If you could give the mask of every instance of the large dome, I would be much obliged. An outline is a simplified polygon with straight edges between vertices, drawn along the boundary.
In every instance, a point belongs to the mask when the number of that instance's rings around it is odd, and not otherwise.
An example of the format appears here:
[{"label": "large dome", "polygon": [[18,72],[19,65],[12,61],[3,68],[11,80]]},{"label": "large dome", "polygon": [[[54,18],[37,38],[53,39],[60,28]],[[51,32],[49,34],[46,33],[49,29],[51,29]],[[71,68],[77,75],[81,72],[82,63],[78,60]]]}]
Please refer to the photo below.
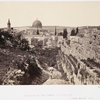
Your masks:
[{"label": "large dome", "polygon": [[35,20],[32,25],[32,27],[37,28],[42,28],[42,24],[39,20]]}]

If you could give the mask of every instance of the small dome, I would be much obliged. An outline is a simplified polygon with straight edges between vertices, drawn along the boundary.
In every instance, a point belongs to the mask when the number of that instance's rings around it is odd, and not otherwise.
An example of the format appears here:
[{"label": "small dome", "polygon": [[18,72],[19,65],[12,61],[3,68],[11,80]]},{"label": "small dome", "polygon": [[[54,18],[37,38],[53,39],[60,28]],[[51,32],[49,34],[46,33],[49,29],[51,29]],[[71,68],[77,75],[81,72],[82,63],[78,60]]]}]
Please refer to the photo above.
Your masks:
[{"label": "small dome", "polygon": [[32,25],[32,27],[37,28],[42,28],[42,24],[39,20],[35,20]]}]

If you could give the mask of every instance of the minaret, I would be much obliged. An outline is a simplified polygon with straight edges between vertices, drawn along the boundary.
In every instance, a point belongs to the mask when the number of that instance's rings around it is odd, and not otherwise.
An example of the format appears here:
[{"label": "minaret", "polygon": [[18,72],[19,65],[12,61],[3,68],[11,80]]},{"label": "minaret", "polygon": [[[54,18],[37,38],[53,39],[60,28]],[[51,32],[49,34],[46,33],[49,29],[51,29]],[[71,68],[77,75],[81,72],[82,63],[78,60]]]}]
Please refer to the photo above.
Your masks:
[{"label": "minaret", "polygon": [[8,19],[7,27],[9,31],[11,28],[11,26],[10,19]]}]

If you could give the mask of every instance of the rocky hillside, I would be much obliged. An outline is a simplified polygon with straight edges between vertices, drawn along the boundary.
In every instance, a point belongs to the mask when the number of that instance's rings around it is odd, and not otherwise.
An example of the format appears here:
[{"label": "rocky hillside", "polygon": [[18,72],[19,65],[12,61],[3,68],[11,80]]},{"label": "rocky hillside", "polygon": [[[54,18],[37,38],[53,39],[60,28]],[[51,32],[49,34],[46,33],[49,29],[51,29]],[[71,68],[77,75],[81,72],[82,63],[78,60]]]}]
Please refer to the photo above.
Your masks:
[{"label": "rocky hillside", "polygon": [[[63,71],[65,69],[67,69],[68,72],[65,71],[67,74],[71,72],[70,71],[74,72],[75,76],[76,75],[76,79],[73,80],[80,80],[78,79],[79,76],[81,80],[79,81],[83,84],[100,84],[100,54],[99,50],[100,44],[99,37],[100,39],[100,31],[92,28],[90,29],[84,29],[84,30],[83,32],[81,28],[79,35],[78,33],[78,36],[70,36],[70,45],[67,44],[67,40],[65,39],[63,39],[60,48],[61,46],[60,56],[58,57],[59,59],[57,60],[59,64],[57,65],[59,66],[63,66],[58,68],[62,68],[64,67]],[[69,66],[70,70],[66,68]],[[71,74],[68,75],[71,76]],[[76,84],[78,84],[77,81]],[[72,76],[74,76],[73,74]],[[77,78],[77,74],[78,76]],[[84,83],[83,81],[84,79]]]},{"label": "rocky hillside", "polygon": [[[85,30],[85,28],[83,32],[82,29],[79,34],[76,36],[71,36],[64,40],[62,36],[57,36],[58,38],[57,42],[54,47],[52,43],[51,42],[51,47],[48,46],[44,48],[40,47],[35,47],[31,49],[33,50],[21,49],[19,47],[17,43],[15,48],[10,45],[5,45],[5,46],[1,44],[0,47],[0,84],[5,85],[31,85],[40,84],[47,85],[70,84],[82,85],[81,84],[87,85],[100,84],[100,54],[99,50],[100,44],[99,42],[100,32],[95,32],[95,30]],[[25,47],[24,43],[23,42],[22,47]],[[13,42],[16,43],[16,41]]]},{"label": "rocky hillside", "polygon": [[5,47],[7,48],[0,48],[0,60],[1,58],[0,63],[0,79],[1,83],[0,84],[5,85],[19,85],[24,84],[22,85],[26,84],[24,85],[28,84],[26,85],[31,84],[41,84],[46,81],[49,77],[47,73],[46,73],[42,70],[40,69],[36,63],[34,54],[32,54],[28,52],[17,49],[12,49],[14,48]]}]

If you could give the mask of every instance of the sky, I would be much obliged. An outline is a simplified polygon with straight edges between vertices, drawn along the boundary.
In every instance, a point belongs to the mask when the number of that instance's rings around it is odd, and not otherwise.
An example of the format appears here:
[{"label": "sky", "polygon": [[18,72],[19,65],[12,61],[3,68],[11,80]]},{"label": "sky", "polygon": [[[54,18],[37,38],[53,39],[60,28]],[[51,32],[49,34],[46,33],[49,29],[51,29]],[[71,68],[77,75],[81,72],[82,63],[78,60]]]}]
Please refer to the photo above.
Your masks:
[{"label": "sky", "polygon": [[75,1],[67,2],[69,1],[57,2],[51,2],[41,1],[43,2],[37,1],[39,2],[33,1],[34,2],[30,1],[6,1],[4,2],[0,1],[0,28],[5,27],[7,27],[7,22],[9,18],[11,22],[11,26],[13,27],[28,26],[32,26],[32,24],[37,18],[42,22],[43,26],[76,26],[74,27],[81,26],[96,26],[100,25],[100,1],[84,1],[86,2],[80,1]]}]

